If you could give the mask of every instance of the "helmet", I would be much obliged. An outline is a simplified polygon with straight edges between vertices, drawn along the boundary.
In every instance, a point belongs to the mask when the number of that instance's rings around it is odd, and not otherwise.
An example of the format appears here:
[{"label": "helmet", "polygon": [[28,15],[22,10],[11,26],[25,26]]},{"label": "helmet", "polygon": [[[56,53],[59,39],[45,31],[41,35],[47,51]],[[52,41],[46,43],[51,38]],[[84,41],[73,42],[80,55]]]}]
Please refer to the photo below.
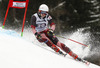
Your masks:
[{"label": "helmet", "polygon": [[49,9],[47,5],[46,4],[42,4],[41,6],[40,4],[39,11],[44,11],[49,12]]}]

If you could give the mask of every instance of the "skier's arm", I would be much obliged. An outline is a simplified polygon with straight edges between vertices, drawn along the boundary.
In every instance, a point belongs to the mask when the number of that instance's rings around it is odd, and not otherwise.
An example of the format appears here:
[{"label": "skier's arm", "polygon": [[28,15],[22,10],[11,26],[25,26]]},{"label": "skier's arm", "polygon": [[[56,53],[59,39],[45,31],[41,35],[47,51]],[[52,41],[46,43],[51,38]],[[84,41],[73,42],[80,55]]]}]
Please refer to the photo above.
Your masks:
[{"label": "skier's arm", "polygon": [[48,19],[48,21],[50,25],[50,27],[54,32],[55,28],[55,24],[52,19],[52,18],[49,14]]},{"label": "skier's arm", "polygon": [[36,32],[35,28],[32,27],[32,31],[34,35]]},{"label": "skier's arm", "polygon": [[36,18],[37,17],[33,16],[31,18],[31,26],[33,34],[35,35],[37,39],[40,39],[41,37],[40,33],[39,35],[38,33],[35,29],[36,25],[37,27],[36,22]]},{"label": "skier's arm", "polygon": [[52,22],[50,26],[50,27],[54,32],[55,28],[55,24]]},{"label": "skier's arm", "polygon": [[36,18],[37,17],[33,16],[31,18],[31,25],[32,31],[35,35],[36,31],[35,29],[36,25]]}]

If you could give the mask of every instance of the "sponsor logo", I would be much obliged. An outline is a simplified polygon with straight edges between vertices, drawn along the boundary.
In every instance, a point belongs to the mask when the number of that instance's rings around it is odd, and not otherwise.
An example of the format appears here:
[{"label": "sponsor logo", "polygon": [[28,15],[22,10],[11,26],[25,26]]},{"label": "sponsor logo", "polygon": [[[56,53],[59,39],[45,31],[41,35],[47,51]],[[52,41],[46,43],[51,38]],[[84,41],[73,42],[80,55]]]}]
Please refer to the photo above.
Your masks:
[{"label": "sponsor logo", "polygon": [[13,2],[13,7],[25,7],[26,3],[23,3]]}]

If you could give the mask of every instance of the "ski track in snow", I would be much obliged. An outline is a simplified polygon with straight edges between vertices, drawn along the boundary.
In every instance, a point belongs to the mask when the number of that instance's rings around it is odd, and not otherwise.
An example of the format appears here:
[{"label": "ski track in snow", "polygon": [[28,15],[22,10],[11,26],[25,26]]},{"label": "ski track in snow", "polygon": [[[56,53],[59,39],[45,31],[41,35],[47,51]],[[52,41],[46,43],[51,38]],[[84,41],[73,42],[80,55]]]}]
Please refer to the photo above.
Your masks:
[{"label": "ski track in snow", "polygon": [[73,60],[72,58],[68,56],[64,57],[51,52],[47,50],[40,47],[37,46],[39,45],[41,45],[37,43],[38,45],[34,44],[37,42],[36,41],[32,41],[34,42],[32,43],[24,38],[20,37],[21,36],[14,31],[9,30],[5,30],[1,28],[0,29],[0,68],[100,68],[100,66],[98,66],[94,64],[91,63],[90,66],[86,66],[86,65],[80,62]]}]

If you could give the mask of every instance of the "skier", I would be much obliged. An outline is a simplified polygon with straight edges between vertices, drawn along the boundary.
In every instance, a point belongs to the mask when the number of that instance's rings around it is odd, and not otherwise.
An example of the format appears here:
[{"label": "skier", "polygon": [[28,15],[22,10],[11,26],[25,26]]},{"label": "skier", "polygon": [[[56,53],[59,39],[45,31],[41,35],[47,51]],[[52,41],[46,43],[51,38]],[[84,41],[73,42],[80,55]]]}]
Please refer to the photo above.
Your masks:
[{"label": "skier", "polygon": [[[31,27],[34,34],[39,42],[43,42],[47,44],[47,46],[51,47],[52,49],[58,53],[63,54],[64,55],[62,51],[59,51],[61,50],[57,47],[60,47],[63,51],[67,53],[75,59],[79,60],[80,62],[81,58],[77,57],[79,56],[77,55],[71,51],[72,50],[65,45],[66,44],[61,43],[58,39],[54,34],[53,31],[54,33],[55,28],[55,24],[52,20],[52,17],[48,14],[49,10],[48,6],[45,4],[41,4],[43,5],[40,5],[38,12],[32,15],[31,20]],[[48,26],[50,23],[50,29]]]}]

